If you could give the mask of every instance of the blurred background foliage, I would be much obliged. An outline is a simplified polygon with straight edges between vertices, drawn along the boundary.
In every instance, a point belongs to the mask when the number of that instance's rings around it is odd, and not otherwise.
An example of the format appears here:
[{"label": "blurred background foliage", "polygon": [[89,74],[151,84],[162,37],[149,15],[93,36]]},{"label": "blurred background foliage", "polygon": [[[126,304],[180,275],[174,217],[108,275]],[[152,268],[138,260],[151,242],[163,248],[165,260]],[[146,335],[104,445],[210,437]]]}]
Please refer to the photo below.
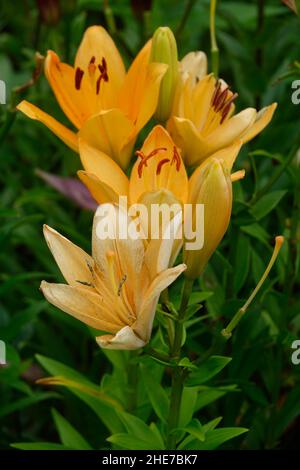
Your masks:
[{"label": "blurred background foliage", "polygon": [[[8,366],[0,368],[0,448],[8,448],[12,442],[61,442],[65,447],[90,448],[108,447],[107,437],[118,430],[118,420],[111,417],[111,404],[105,399],[98,401],[71,387],[63,388],[42,387],[34,382],[48,373],[76,378],[76,373],[82,374],[80,381],[101,382],[103,391],[110,397],[125,403],[126,371],[130,366],[129,355],[119,353],[106,353],[98,349],[88,328],[48,304],[39,291],[40,279],[57,280],[60,275],[42,236],[42,224],[47,223],[87,250],[90,246],[92,212],[81,209],[48,186],[37,176],[36,169],[73,177],[80,166],[79,158],[44,127],[15,112],[14,105],[24,97],[66,122],[42,73],[31,87],[26,86],[35,68],[35,53],[45,54],[48,49],[54,49],[65,62],[72,62],[84,30],[89,25],[100,24],[111,30],[127,65],[158,25],[169,25],[176,34],[180,58],[190,50],[203,50],[209,55],[209,0],[102,1],[98,0],[24,0],[17,3],[0,0],[0,78],[7,83],[7,105],[0,105],[0,266],[0,338],[7,343]],[[205,423],[219,416],[223,417],[222,426],[245,426],[249,431],[226,445],[230,448],[253,449],[296,448],[300,427],[300,394],[299,367],[291,363],[292,341],[300,337],[300,316],[299,281],[300,249],[299,245],[300,179],[298,148],[300,144],[300,106],[292,105],[291,84],[299,73],[295,61],[300,60],[300,19],[278,0],[220,1],[217,10],[217,35],[220,52],[220,74],[239,95],[237,102],[238,110],[250,106],[261,107],[274,101],[279,105],[272,122],[263,134],[242,149],[235,169],[246,168],[246,179],[234,184],[235,201],[230,229],[199,282],[202,320],[192,325],[186,347],[192,353],[190,357],[208,357],[211,351],[234,358],[222,373],[192,393],[186,390],[183,407],[188,416],[191,401],[200,421]],[[278,234],[285,235],[286,241],[277,263],[257,299],[226,345],[218,343],[219,333],[250,293],[259,279],[271,255],[273,239]],[[142,419],[149,419],[154,398],[149,391],[162,383],[160,401],[164,402],[164,387],[169,387],[168,374],[162,380],[161,369],[145,359],[136,403],[134,412]],[[69,366],[74,372],[66,372],[59,363]],[[172,290],[175,297],[180,289],[178,285]],[[44,356],[59,362],[49,362]]]}]

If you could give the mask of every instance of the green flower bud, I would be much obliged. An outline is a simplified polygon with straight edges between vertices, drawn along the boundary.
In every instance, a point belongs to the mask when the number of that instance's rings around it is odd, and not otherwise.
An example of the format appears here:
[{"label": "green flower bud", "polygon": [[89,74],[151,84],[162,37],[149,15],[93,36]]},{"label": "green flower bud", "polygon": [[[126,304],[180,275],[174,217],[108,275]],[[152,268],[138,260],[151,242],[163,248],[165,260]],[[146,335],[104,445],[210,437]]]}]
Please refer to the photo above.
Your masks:
[{"label": "green flower bud", "polygon": [[160,94],[156,111],[155,116],[159,121],[164,122],[170,117],[179,74],[178,67],[178,60],[176,40],[173,33],[169,27],[159,27],[155,32],[152,39],[152,47],[150,57],[150,62],[155,62],[167,64],[168,68],[162,80],[160,90]]}]

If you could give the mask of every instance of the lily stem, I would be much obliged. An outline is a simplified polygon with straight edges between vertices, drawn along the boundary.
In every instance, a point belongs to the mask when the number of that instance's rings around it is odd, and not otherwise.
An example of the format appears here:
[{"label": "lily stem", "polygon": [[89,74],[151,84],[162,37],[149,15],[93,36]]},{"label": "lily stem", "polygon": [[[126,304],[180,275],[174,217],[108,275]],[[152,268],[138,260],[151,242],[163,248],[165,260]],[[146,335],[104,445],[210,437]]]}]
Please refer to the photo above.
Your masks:
[{"label": "lily stem", "polygon": [[216,79],[218,78],[219,68],[219,49],[217,44],[215,26],[215,22],[216,10],[217,0],[211,0],[210,3],[210,30],[211,52],[211,68],[214,75]]},{"label": "lily stem", "polygon": [[130,356],[128,363],[128,370],[127,374],[128,380],[128,402],[127,409],[128,407],[128,412],[134,412],[136,408],[137,397],[138,393],[138,365],[135,361],[136,355],[137,355],[135,351],[131,351]]},{"label": "lily stem", "polygon": [[178,365],[180,358],[181,348],[184,329],[183,324],[189,300],[193,286],[193,281],[185,278],[182,294],[181,302],[177,319],[176,319],[174,339],[170,349],[170,357],[177,360],[177,366],[172,369],[172,378],[170,402],[168,419],[167,438],[166,446],[167,450],[174,450],[176,447],[176,435],[175,430],[178,426],[182,396],[184,385],[185,374],[183,369]]}]

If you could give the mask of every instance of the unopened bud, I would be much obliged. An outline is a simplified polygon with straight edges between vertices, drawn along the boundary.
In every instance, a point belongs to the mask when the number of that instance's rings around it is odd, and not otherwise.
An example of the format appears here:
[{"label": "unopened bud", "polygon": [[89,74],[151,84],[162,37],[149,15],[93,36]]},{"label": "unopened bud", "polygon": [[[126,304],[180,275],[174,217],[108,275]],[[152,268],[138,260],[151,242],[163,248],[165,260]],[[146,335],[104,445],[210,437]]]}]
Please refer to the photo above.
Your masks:
[{"label": "unopened bud", "polygon": [[173,33],[169,27],[159,27],[155,32],[153,36],[151,53],[150,58],[150,62],[164,63],[168,65],[168,68],[162,80],[160,90],[160,94],[156,111],[155,116],[159,121],[164,122],[170,117],[174,97],[178,79],[178,60],[176,40]]},{"label": "unopened bud", "polygon": [[186,275],[189,279],[196,279],[203,271],[209,259],[221,241],[227,229],[230,220],[232,205],[232,184],[229,172],[221,160],[215,159],[209,159],[202,163],[193,174],[190,180],[190,188],[189,203],[193,204],[194,208],[192,218],[196,213],[196,204],[204,204],[204,243],[202,248],[198,250],[185,250],[184,255],[184,261],[187,266]]}]

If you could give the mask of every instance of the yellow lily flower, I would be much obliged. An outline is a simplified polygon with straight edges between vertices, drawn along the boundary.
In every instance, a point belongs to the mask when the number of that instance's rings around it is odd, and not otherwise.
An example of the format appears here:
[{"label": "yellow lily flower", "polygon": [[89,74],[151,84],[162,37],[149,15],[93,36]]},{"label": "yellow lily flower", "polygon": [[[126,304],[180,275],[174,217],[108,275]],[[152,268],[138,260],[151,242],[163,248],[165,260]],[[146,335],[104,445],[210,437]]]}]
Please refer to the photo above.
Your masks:
[{"label": "yellow lily flower", "polygon": [[149,120],[154,113],[157,105],[161,80],[167,68],[165,64],[149,63],[151,47],[151,40],[147,43],[134,60],[127,73],[120,55],[113,41],[105,29],[99,26],[92,26],[86,30],[76,55],[74,67],[60,61],[58,55],[52,51],[48,51],[45,63],[45,74],[60,106],[77,131],[72,131],[61,124],[51,116],[27,101],[23,101],[16,107],[31,118],[43,123],[72,149],[78,152],[78,143],[81,138],[113,159],[124,169],[128,166],[133,147],[138,133]]},{"label": "yellow lily flower", "polygon": [[[44,234],[49,247],[65,279],[68,284],[52,284],[42,281],[41,290],[48,301],[52,304],[91,327],[110,333],[95,338],[101,348],[134,350],[143,347],[150,339],[155,312],[160,293],[173,282],[187,267],[183,264],[168,269],[169,260],[173,243],[172,237],[161,240],[159,245],[147,244],[140,236],[130,237],[129,230],[127,238],[121,238],[120,233],[121,228],[135,223],[122,208],[108,203],[98,208],[94,218],[92,242],[92,257],[50,227],[44,226]],[[103,239],[99,239],[98,226],[102,223],[107,216],[107,223],[115,237]],[[171,234],[175,232],[181,221],[179,216],[173,219]]]},{"label": "yellow lily flower", "polygon": [[167,124],[167,128],[176,144],[181,150],[186,164],[192,166],[197,165],[217,151],[229,146],[239,139],[244,143],[252,139],[268,125],[276,108],[276,102],[258,112],[253,108],[248,108],[234,115],[236,93],[232,93],[224,81],[215,79],[211,73],[205,76],[196,83],[192,77],[184,81],[179,95],[175,101],[172,115]]},{"label": "yellow lily flower", "polygon": [[[195,279],[200,276],[209,259],[219,244],[227,229],[230,220],[232,204],[232,183],[229,170],[223,159],[212,157],[201,164],[196,170],[191,177],[189,183],[190,188],[188,201],[195,207],[196,204],[204,204],[204,243],[202,248],[198,250],[184,250],[184,260],[187,266],[186,275],[189,279]],[[195,216],[195,210],[192,211],[193,220]]]},{"label": "yellow lily flower", "polygon": [[138,158],[133,166],[129,179],[125,174],[107,155],[88,145],[85,141],[81,140],[79,144],[81,161],[85,171],[79,171],[78,174],[83,183],[87,186],[95,200],[100,204],[106,202],[117,202],[120,196],[127,196],[130,204],[142,203],[149,194],[157,195],[157,199],[174,199],[183,205],[186,201],[188,194],[188,177],[179,151],[167,131],[162,126],[156,125],[145,140],[141,150],[136,152]]}]

